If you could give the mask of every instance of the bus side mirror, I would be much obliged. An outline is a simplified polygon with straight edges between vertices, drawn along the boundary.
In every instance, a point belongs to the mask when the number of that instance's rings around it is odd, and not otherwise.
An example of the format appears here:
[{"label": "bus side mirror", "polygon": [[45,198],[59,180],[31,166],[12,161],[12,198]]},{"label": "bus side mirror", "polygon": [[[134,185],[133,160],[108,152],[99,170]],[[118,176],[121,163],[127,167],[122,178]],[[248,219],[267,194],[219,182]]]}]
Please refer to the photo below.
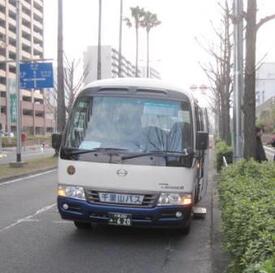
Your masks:
[{"label": "bus side mirror", "polygon": [[61,145],[61,143],[62,135],[57,133],[53,133],[52,136],[52,147],[57,151],[59,151],[59,149]]},{"label": "bus side mirror", "polygon": [[198,131],[196,135],[196,149],[199,150],[204,150],[208,149],[208,145],[209,133],[204,131]]}]

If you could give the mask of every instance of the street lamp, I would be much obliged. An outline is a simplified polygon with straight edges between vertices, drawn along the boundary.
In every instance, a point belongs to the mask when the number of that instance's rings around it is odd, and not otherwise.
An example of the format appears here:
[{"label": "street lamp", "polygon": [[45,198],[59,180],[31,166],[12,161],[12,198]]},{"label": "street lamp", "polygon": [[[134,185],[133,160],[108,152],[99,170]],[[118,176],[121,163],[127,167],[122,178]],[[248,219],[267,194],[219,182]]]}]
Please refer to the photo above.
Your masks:
[{"label": "street lamp", "polygon": [[21,25],[20,21],[21,15],[21,5],[20,0],[16,0],[16,83],[17,103],[17,113],[16,128],[17,126],[16,133],[16,141],[17,145],[16,152],[16,163],[20,165],[22,163],[21,158],[21,114],[20,85],[20,69],[21,49]]}]

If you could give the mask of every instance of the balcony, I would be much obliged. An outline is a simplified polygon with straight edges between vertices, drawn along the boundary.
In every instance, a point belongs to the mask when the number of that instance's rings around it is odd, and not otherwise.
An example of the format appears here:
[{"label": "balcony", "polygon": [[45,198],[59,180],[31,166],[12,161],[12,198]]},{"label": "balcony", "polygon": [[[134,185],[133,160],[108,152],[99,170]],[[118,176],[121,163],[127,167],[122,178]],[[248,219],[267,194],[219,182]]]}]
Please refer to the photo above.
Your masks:
[{"label": "balcony", "polygon": [[37,117],[36,115],[35,120],[35,126],[38,127],[44,127],[44,118],[42,117]]},{"label": "balcony", "polygon": [[35,111],[45,112],[44,111],[44,105],[43,104],[35,103],[34,106]]},{"label": "balcony", "polygon": [[32,102],[24,101],[22,101],[22,109],[25,110],[33,110],[33,106]]},{"label": "balcony", "polygon": [[27,9],[31,10],[32,8],[31,9],[31,4],[25,1],[21,1],[22,5],[26,7]]},{"label": "balcony", "polygon": [[29,127],[33,126],[33,116],[23,115],[22,118],[22,127]]},{"label": "balcony", "polygon": [[55,126],[55,120],[53,119],[46,119],[45,121],[45,125],[46,127],[50,127],[54,128]]}]

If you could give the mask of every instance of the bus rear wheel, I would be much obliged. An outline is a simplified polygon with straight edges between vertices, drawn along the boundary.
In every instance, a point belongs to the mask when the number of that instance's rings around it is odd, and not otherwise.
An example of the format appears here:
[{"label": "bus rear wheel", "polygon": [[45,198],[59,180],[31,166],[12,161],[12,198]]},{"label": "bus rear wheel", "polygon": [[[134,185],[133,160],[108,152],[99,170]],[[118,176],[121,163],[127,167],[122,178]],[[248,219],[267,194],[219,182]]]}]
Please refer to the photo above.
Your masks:
[{"label": "bus rear wheel", "polygon": [[87,222],[74,221],[74,225],[75,225],[77,229],[83,229],[81,230],[86,229],[87,229],[91,228],[91,224]]}]

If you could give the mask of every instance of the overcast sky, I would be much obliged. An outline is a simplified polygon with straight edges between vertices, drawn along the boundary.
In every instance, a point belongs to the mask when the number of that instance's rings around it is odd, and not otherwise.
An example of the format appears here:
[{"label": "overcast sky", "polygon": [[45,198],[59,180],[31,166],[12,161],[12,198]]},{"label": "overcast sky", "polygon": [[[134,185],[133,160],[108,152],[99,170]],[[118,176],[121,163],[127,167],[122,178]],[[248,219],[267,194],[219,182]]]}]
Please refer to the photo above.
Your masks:
[{"label": "overcast sky", "polygon": [[[157,14],[162,23],[161,25],[152,30],[150,38],[151,42],[151,65],[160,71],[162,78],[170,81],[174,81],[185,86],[189,86],[192,84],[207,84],[207,81],[199,66],[199,62],[207,62],[209,57],[205,51],[201,48],[195,40],[195,36],[202,41],[211,43],[214,39],[210,21],[217,23],[221,11],[217,4],[218,0],[124,0],[124,16],[130,16],[130,11],[129,7],[138,5]],[[85,49],[89,45],[97,45],[98,11],[98,0],[63,0],[64,10],[64,52],[71,58],[81,58]],[[115,48],[118,48],[119,13],[119,0],[102,0],[103,4],[102,17],[102,44],[111,45]],[[45,14],[45,57],[56,59],[57,33],[57,0],[44,0]],[[261,59],[264,54],[268,52],[267,61],[275,62],[275,20],[266,24],[260,31],[258,35],[257,54],[258,59]],[[135,58],[135,40],[134,29],[130,29],[124,25],[123,28],[123,41],[122,50],[124,56],[134,62]],[[275,0],[258,0],[258,18],[275,12]],[[140,31],[140,65],[145,65],[146,52],[145,49],[146,43],[144,30]]]}]

